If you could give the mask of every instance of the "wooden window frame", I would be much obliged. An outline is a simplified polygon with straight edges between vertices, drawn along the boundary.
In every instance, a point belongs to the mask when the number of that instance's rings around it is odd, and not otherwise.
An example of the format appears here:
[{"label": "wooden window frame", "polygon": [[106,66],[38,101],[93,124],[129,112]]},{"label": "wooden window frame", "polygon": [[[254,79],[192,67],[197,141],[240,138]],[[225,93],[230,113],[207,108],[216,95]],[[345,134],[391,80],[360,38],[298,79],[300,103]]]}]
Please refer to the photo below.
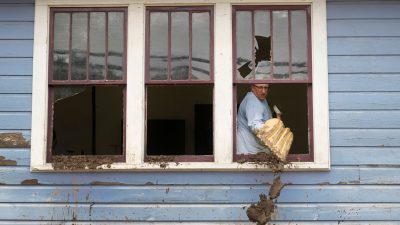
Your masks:
[{"label": "wooden window frame", "polygon": [[[312,50],[314,145],[314,160],[310,162],[294,162],[286,169],[293,171],[325,171],[330,169],[330,164],[328,80],[326,0],[288,0],[284,2],[277,0],[252,0],[245,3],[241,0],[230,0],[226,1],[214,0],[180,0],[174,1],[156,0],[152,1],[144,0],[102,0],[95,3],[91,0],[70,1],[66,0],[36,0],[35,5],[32,90],[31,161],[30,166],[31,171],[44,172],[50,172],[55,171],[51,164],[46,162],[46,146],[48,139],[47,133],[48,121],[47,115],[48,103],[48,64],[50,7],[128,7],[127,31],[126,104],[126,150],[125,161],[102,166],[103,171],[115,170],[132,171],[266,171],[270,169],[247,163],[241,164],[233,161],[233,139],[234,119],[233,105],[232,46],[232,7],[236,5],[311,5],[311,30]],[[214,162],[183,162],[178,164],[170,163],[165,168],[145,162],[145,129],[144,125],[145,117],[145,17],[146,7],[151,6],[213,6],[214,14],[214,48],[213,52],[214,74],[213,78],[214,90]]]},{"label": "wooden window frame", "polygon": [[[102,86],[110,86],[110,85],[123,87],[122,95],[123,101],[123,112],[122,119],[123,117],[122,146],[122,155],[107,155],[118,162],[125,162],[125,125],[126,117],[125,113],[126,85],[126,47],[127,33],[126,29],[127,25],[127,8],[114,7],[106,8],[88,8],[90,7],[74,8],[61,7],[59,8],[50,8],[50,28],[49,26],[50,35],[48,71],[48,100],[49,98],[48,107],[48,127],[47,136],[49,140],[52,140],[53,136],[53,120],[54,112],[53,108],[54,96],[54,89],[60,87],[66,88],[69,87],[79,87]],[[72,80],[72,67],[71,62],[72,54],[72,17],[73,13],[81,13],[83,12],[88,14],[87,29],[89,33],[90,27],[90,12],[106,12],[105,31],[105,38],[104,77],[102,80],[93,80],[89,79],[89,64],[86,65],[86,79],[80,80]],[[107,46],[108,40],[108,12],[122,12],[124,16],[123,23],[123,51],[122,59],[123,65],[122,76],[122,80],[108,80],[108,50]],[[69,14],[69,44],[68,49],[69,55],[68,78],[65,80],[58,80],[54,79],[53,61],[54,35],[54,28],[55,14],[57,13],[65,13]],[[52,147],[52,142],[48,141],[47,146],[46,162],[51,163],[53,158]],[[90,41],[90,37],[88,35],[86,55],[87,62],[88,62]],[[84,155],[87,157],[95,157],[98,155]],[[102,155],[104,158],[106,155]]]},{"label": "wooden window frame", "polygon": [[[307,101],[309,138],[309,150],[307,154],[289,154],[287,158],[290,161],[305,161],[312,162],[314,159],[313,128],[312,87],[312,64],[311,45],[312,47],[311,38],[311,24],[310,5],[253,5],[249,6],[237,5],[232,7],[232,14],[233,18],[232,20],[233,52],[232,63],[234,90],[234,106],[237,104],[236,88],[238,84],[255,84],[259,83],[280,84],[307,84]],[[289,68],[289,78],[285,79],[279,79],[275,78],[267,79],[256,79],[255,75],[249,79],[237,79],[238,75],[238,71],[235,67],[237,58],[236,39],[236,16],[238,11],[242,11],[251,12],[252,18],[252,32],[251,36],[255,36],[254,19],[255,11],[264,10],[269,12],[270,26],[270,35],[273,36],[273,11],[288,11],[288,24]],[[301,80],[292,79],[292,66],[291,57],[292,53],[291,42],[291,36],[292,32],[290,24],[291,24],[291,11],[297,11],[302,10],[306,12],[307,34],[307,70],[308,72],[307,79]],[[238,155],[236,148],[236,129],[234,129],[234,161],[249,158],[245,155]],[[237,112],[234,107],[234,122],[236,128],[237,119]],[[251,62],[255,61],[254,49],[252,49],[253,53]],[[273,75],[274,73],[273,66],[272,65],[269,72]],[[275,63],[273,55],[271,58],[271,64]],[[254,68],[252,68],[252,73],[254,72]],[[253,41],[253,47],[255,44],[253,39]]]},{"label": "wooden window frame", "polygon": [[[169,86],[180,85],[186,85],[205,86],[213,85],[214,81],[213,65],[213,24],[214,20],[213,18],[214,12],[212,6],[196,6],[188,7],[190,6],[172,7],[168,6],[164,7],[157,6],[153,7],[146,7],[146,20],[145,25],[146,34],[145,73],[145,81],[146,91],[149,86],[165,85]],[[189,12],[189,27],[188,25],[189,33],[189,72],[187,80],[175,80],[171,79],[172,74],[171,69],[171,44],[171,31],[172,27],[171,22],[171,14],[175,12]],[[168,13],[168,51],[167,60],[168,58],[167,67],[167,80],[152,80],[150,76],[150,14],[154,12],[159,12]],[[210,68],[210,80],[193,80],[191,71],[192,65],[192,13],[204,12],[209,13],[209,32],[210,42],[209,50]],[[173,155],[174,161],[181,162],[214,162],[214,155]],[[153,155],[150,156],[145,153],[145,162],[148,157],[152,157]],[[145,144],[147,147],[147,135],[145,135]],[[147,106],[146,108],[146,115],[147,113]]]}]

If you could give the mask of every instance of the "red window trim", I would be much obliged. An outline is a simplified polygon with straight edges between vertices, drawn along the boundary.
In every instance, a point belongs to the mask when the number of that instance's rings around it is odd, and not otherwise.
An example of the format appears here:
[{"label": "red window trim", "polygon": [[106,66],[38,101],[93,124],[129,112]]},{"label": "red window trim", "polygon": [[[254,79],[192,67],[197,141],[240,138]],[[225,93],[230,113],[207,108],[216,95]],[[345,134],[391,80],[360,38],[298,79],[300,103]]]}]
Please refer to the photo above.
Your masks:
[{"label": "red window trim", "polygon": [[[145,80],[146,84],[210,84],[214,83],[214,57],[213,53],[214,49],[214,39],[213,41],[214,33],[214,10],[212,6],[204,6],[182,7],[165,7],[155,6],[153,7],[146,7],[146,29],[145,34],[146,38],[145,49]],[[189,80],[172,80],[171,77],[171,37],[171,19],[170,17],[172,12],[189,12],[189,67]],[[168,69],[167,80],[151,80],[150,77],[150,58],[149,60],[150,54],[150,12],[168,12],[168,65]],[[191,71],[192,63],[192,12],[205,12],[209,13],[210,18],[209,22],[210,40],[209,58],[210,58],[210,80],[193,80]]]},{"label": "red window trim", "polygon": [[[49,49],[49,61],[48,65],[49,77],[49,85],[58,84],[102,84],[100,83],[109,84],[126,84],[127,46],[127,7],[98,8],[94,7],[74,8],[69,8],[61,7],[59,8],[50,8],[50,32]],[[111,80],[107,79],[108,73],[107,74],[108,68],[107,57],[105,57],[105,75],[103,80],[89,80],[89,64],[86,65],[86,79],[82,80],[71,80],[71,63],[69,63],[68,68],[68,80],[53,80],[53,58],[54,36],[54,17],[56,13],[69,13],[71,17],[73,12],[88,12],[86,13],[95,12],[107,12],[106,17],[106,23],[105,27],[106,31],[105,36],[106,39],[105,44],[105,56],[108,56],[108,17],[108,12],[122,12],[124,16],[123,33],[124,31],[123,40],[123,46],[124,50],[123,55],[123,70],[122,72],[123,76],[122,80]],[[71,62],[72,55],[71,53],[72,49],[71,42],[72,35],[69,35],[69,62]],[[72,24],[72,19],[70,18],[69,34],[71,34]],[[90,28],[90,17],[88,17],[87,25],[88,31]],[[88,36],[87,44],[88,48],[90,45],[90,39]],[[88,53],[89,49],[86,50],[86,57],[88,58]]]},{"label": "red window trim", "polygon": [[[247,6],[237,5],[232,7],[232,32],[233,40],[232,44],[233,54],[232,61],[233,81],[234,85],[233,94],[233,113],[234,111],[233,122],[235,128],[237,124],[236,120],[237,116],[236,104],[237,106],[237,84],[250,84],[259,83],[282,84],[286,83],[297,84],[307,84],[308,119],[309,135],[309,150],[307,154],[289,154],[286,160],[293,162],[297,161],[300,162],[305,162],[314,161],[313,121],[312,96],[312,75],[311,40],[311,24],[310,5],[277,5],[273,6],[267,5],[253,5]],[[242,80],[237,80],[236,59],[237,55],[236,46],[236,11],[252,11],[252,31],[254,36],[254,10],[268,10],[272,11],[277,10],[284,10],[288,11],[295,10],[306,10],[307,14],[307,41],[308,49],[307,53],[308,73],[308,80],[277,79],[256,79]],[[237,154],[236,143],[236,129],[234,129],[233,135],[234,149],[233,160],[236,161],[249,158],[249,156]],[[291,50],[290,45],[291,35],[290,17],[291,13],[288,13],[289,19],[288,33],[289,35],[289,76],[291,79]],[[272,36],[272,13],[270,13],[270,32]],[[254,53],[251,60],[254,62]],[[271,67],[271,72],[273,75],[273,67]]]}]

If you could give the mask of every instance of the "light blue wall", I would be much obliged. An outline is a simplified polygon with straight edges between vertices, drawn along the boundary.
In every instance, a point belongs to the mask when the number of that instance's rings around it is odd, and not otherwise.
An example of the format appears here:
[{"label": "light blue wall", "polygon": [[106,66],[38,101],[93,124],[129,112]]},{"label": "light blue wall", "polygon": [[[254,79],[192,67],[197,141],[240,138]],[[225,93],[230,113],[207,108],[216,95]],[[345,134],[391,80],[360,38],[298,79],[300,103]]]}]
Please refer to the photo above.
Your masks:
[{"label": "light blue wall", "polygon": [[[334,224],[391,224],[400,223],[400,25],[400,1],[363,1],[337,0],[328,2],[329,91],[331,150],[332,169],[328,172],[288,172],[283,175],[282,181],[291,184],[284,188],[279,199],[274,224],[281,224]],[[0,166],[0,224],[62,224],[68,220],[72,224],[124,224],[130,221],[165,221],[176,225],[176,221],[213,223],[234,222],[244,224],[248,222],[244,207],[258,200],[259,193],[266,191],[273,178],[272,174],[264,172],[124,172],[86,173],[29,173],[30,148],[0,148],[0,155],[6,159],[16,161],[17,166]],[[34,1],[0,1],[0,133],[10,132],[23,134],[26,138],[30,138],[32,62]]]}]

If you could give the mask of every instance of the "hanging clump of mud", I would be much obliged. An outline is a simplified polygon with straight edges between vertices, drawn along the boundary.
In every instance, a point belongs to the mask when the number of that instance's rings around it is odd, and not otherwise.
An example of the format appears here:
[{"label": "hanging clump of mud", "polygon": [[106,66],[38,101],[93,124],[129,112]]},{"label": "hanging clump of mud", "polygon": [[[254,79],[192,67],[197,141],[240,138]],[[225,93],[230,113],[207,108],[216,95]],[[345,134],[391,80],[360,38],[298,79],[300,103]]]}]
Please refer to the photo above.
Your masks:
[{"label": "hanging clump of mud", "polygon": [[251,222],[255,222],[259,225],[264,225],[271,220],[271,217],[275,211],[275,202],[279,195],[285,184],[281,182],[280,175],[283,171],[285,165],[289,163],[280,159],[273,154],[263,153],[259,153],[248,157],[249,159],[245,161],[259,165],[268,166],[273,172],[275,177],[271,186],[269,190],[268,196],[262,193],[259,196],[259,200],[256,204],[252,204],[247,208],[246,213],[248,217]]}]

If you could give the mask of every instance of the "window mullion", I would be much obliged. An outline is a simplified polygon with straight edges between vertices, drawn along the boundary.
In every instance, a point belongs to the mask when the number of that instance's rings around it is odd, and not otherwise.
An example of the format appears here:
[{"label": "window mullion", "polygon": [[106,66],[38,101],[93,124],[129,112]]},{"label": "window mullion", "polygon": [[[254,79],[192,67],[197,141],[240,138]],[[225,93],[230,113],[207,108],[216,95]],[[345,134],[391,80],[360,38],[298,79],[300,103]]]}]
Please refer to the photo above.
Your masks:
[{"label": "window mullion", "polygon": [[215,163],[227,164],[232,162],[233,158],[233,119],[232,84],[232,26],[227,26],[227,24],[231,24],[231,5],[228,3],[217,3],[215,6],[215,31],[214,35],[219,38],[214,38],[215,42],[214,52],[215,68],[215,74],[214,79],[215,83],[214,90],[214,149]]}]

